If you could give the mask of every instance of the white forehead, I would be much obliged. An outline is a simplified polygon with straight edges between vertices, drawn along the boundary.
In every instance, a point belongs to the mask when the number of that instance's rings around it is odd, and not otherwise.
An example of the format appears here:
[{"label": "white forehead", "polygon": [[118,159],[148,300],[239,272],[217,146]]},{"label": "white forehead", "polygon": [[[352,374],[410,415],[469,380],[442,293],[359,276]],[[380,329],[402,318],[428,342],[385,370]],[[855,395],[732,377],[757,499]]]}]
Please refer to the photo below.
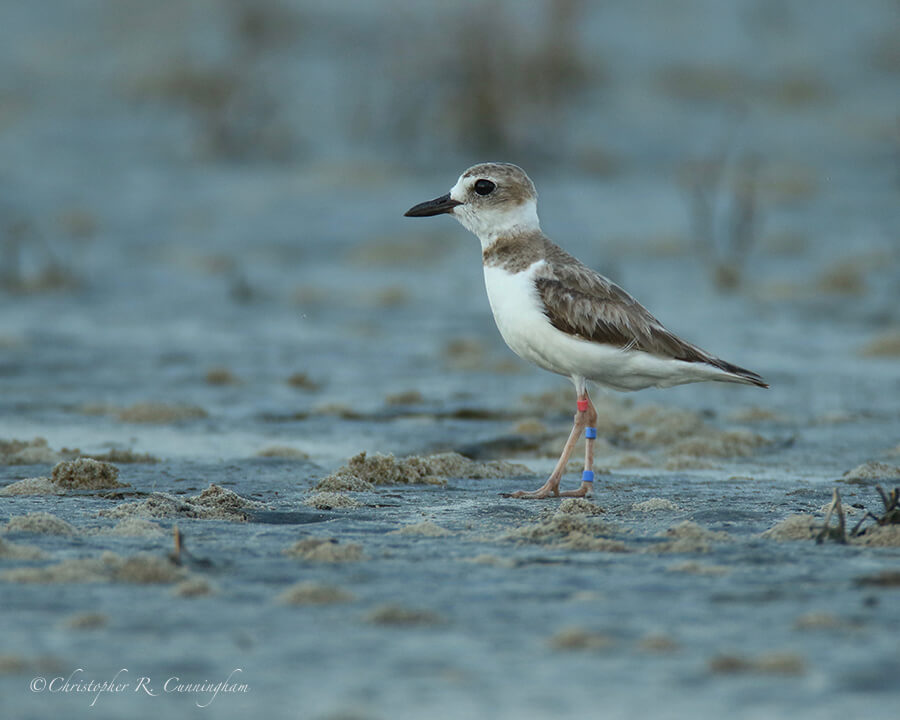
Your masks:
[{"label": "white forehead", "polygon": [[461,202],[465,201],[466,195],[467,194],[465,181],[466,181],[465,175],[463,174],[458,179],[455,185],[451,188],[450,193],[451,198]]}]

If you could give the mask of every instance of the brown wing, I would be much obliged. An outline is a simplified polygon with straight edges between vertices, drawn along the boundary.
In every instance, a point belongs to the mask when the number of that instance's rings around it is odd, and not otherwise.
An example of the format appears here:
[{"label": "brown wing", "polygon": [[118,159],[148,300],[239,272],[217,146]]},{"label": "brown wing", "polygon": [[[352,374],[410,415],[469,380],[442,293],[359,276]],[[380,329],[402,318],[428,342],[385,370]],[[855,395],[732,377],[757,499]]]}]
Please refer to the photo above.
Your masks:
[{"label": "brown wing", "polygon": [[689,362],[700,362],[712,365],[728,373],[736,374],[756,384],[764,385],[764,381],[756,374],[717,358],[671,333],[648,311],[622,288],[577,261],[555,245],[552,253],[548,253],[547,263],[538,270],[535,277],[535,284],[546,315],[554,327],[570,335],[628,350],[634,349],[658,356]]}]

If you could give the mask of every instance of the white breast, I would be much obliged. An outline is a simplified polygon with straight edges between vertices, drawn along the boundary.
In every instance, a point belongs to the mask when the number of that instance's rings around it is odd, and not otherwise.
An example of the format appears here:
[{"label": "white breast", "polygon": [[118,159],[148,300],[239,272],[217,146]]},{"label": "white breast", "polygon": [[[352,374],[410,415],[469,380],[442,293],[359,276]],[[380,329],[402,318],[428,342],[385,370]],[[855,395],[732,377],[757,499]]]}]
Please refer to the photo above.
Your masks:
[{"label": "white breast", "polygon": [[535,273],[545,262],[540,259],[522,272],[512,273],[501,267],[493,266],[484,266],[485,285],[496,324],[505,342],[519,356],[553,372],[571,376],[570,359],[560,352],[559,342],[567,337],[551,325],[543,311],[543,307],[534,282]]},{"label": "white breast", "polygon": [[652,386],[663,387],[689,382],[713,379],[721,372],[701,363],[690,363],[652,356],[644,352],[626,350],[572,336],[555,328],[544,314],[542,302],[535,286],[534,274],[546,261],[539,260],[520,273],[511,273],[501,267],[485,265],[484,272],[486,289],[497,327],[507,345],[519,356],[547,370],[576,379],[588,379],[613,389],[625,391],[636,390]]}]

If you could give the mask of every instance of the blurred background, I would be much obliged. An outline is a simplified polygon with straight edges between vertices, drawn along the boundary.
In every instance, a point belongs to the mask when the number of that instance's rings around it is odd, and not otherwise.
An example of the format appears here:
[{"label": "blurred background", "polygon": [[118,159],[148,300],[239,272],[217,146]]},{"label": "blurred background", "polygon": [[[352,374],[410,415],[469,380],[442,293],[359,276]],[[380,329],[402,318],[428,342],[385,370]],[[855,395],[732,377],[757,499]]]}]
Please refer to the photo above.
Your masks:
[{"label": "blurred background", "polygon": [[[186,403],[215,420],[218,431],[256,434],[260,417],[288,417],[331,406],[375,409],[397,394],[436,406],[472,400],[502,404],[505,396],[472,392],[500,374],[509,392],[565,387],[557,379],[527,369],[501,346],[482,289],[477,242],[448,218],[414,222],[400,217],[410,205],[446,192],[466,166],[485,160],[506,160],[525,166],[537,184],[544,228],[556,241],[630,290],[676,332],[789,388],[766,401],[825,413],[866,405],[893,372],[900,345],[900,284],[898,274],[900,211],[900,12],[895,0],[862,3],[684,0],[662,3],[564,1],[322,2],[315,0],[92,0],[47,2],[4,4],[0,26],[0,374],[4,435],[30,430],[86,445],[135,437],[107,418],[136,402]],[[675,390],[671,400],[690,403],[696,391]]]}]

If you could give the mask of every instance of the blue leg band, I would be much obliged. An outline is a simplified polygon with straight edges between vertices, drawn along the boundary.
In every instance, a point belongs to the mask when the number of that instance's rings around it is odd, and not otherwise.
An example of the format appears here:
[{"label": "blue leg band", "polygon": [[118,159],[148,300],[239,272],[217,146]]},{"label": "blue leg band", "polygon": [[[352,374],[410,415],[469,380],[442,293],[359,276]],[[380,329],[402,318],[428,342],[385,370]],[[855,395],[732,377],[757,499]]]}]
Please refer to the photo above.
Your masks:
[{"label": "blue leg band", "polygon": [[590,439],[595,439],[597,435],[597,431],[595,427],[585,427],[585,438]]},{"label": "blue leg band", "polygon": [[582,482],[588,482],[592,483],[594,480],[594,471],[584,470],[582,477]]}]

